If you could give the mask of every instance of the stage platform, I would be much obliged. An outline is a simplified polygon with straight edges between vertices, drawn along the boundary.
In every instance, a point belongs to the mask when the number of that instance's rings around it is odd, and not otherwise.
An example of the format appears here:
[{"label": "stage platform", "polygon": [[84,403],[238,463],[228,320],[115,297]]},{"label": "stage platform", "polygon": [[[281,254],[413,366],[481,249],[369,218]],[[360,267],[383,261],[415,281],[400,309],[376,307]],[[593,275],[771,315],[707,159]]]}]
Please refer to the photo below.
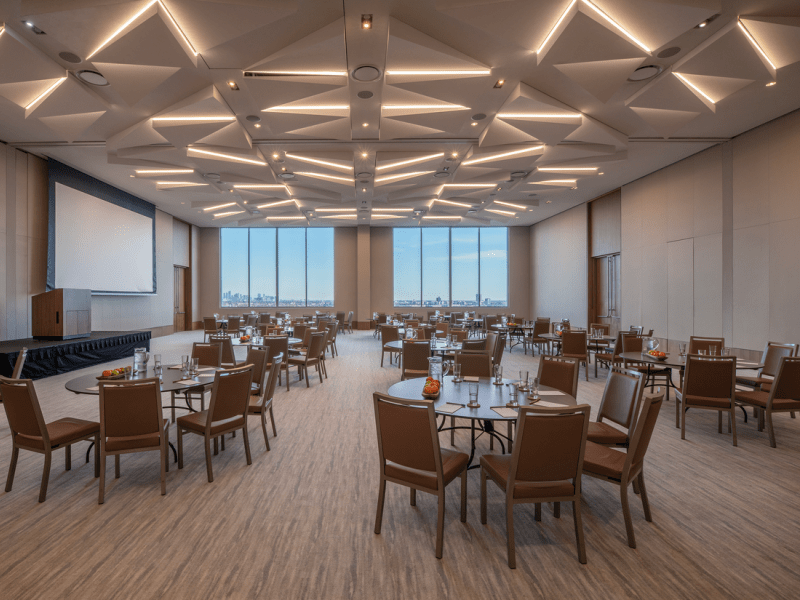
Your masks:
[{"label": "stage platform", "polygon": [[33,338],[21,340],[0,341],[0,375],[10,377],[18,354],[25,346],[28,351],[21,377],[25,379],[38,379],[64,373],[119,359],[125,365],[132,364],[134,349],[142,347],[150,348],[151,330],[126,332],[92,332],[89,337],[66,340],[38,340]]}]

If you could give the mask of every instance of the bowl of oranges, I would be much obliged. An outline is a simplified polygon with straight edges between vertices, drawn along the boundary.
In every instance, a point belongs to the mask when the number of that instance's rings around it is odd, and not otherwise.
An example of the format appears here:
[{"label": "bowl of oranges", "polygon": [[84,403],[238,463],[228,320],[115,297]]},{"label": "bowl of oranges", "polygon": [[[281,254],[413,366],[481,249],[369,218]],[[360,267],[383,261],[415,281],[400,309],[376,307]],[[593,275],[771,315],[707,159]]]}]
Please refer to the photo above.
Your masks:
[{"label": "bowl of oranges", "polygon": [[427,399],[435,399],[439,397],[440,393],[440,382],[432,377],[428,377],[423,388],[422,392],[422,396]]},{"label": "bowl of oranges", "polygon": [[661,351],[655,350],[649,350],[646,354],[651,358],[662,361],[666,360],[667,356],[667,354]]},{"label": "bowl of oranges", "polygon": [[102,371],[102,375],[97,377],[98,380],[108,380],[121,379],[125,377],[126,371],[126,367],[120,367],[115,369],[107,370]]},{"label": "bowl of oranges", "polygon": [[252,336],[246,335],[239,337],[240,344],[241,343],[246,343],[250,341],[251,337]]}]

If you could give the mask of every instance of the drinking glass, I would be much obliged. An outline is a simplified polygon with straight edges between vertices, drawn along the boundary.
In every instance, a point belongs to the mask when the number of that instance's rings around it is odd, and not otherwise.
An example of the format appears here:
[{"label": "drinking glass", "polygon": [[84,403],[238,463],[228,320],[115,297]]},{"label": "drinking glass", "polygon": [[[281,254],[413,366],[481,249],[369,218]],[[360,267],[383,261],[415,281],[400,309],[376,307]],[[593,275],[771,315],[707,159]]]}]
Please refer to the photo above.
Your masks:
[{"label": "drinking glass", "polygon": [[502,365],[498,365],[500,364],[494,366],[495,380],[495,384],[498,385],[502,384],[502,376],[503,370]]},{"label": "drinking glass", "polygon": [[533,379],[532,389],[530,397],[535,400],[539,400],[539,378],[537,377]]},{"label": "drinking glass", "polygon": [[706,351],[701,349],[698,349],[697,352],[698,355],[702,356],[706,354]]},{"label": "drinking glass", "polygon": [[197,376],[199,371],[199,358],[192,358],[191,361],[191,372],[192,376]]},{"label": "drinking glass", "polygon": [[525,370],[520,370],[519,373],[519,384],[521,388],[525,388],[528,379],[529,371]]},{"label": "drinking glass", "polygon": [[712,345],[708,347],[709,355],[712,356],[716,356],[717,352],[717,347],[716,345]]},{"label": "drinking glass", "polygon": [[184,377],[188,376],[189,366],[189,358],[191,358],[187,355],[182,355],[181,360],[181,367],[182,373]]},{"label": "drinking glass", "polygon": [[679,353],[681,357],[685,357],[686,355],[686,350],[687,344],[685,343],[679,343]]},{"label": "drinking glass", "polygon": [[731,348],[729,347],[723,347],[722,350],[722,356],[730,356],[731,354]]},{"label": "drinking glass", "polygon": [[461,376],[461,364],[459,363],[454,363],[453,368],[453,375],[454,373],[453,381],[454,383],[458,383],[462,381]]},{"label": "drinking glass", "polygon": [[467,406],[471,408],[476,408],[480,406],[478,403],[478,398],[479,384],[476,382],[469,382],[469,402]]},{"label": "drinking glass", "polygon": [[508,385],[509,395],[509,400],[506,405],[510,407],[514,407],[518,406],[518,386],[515,382]]}]

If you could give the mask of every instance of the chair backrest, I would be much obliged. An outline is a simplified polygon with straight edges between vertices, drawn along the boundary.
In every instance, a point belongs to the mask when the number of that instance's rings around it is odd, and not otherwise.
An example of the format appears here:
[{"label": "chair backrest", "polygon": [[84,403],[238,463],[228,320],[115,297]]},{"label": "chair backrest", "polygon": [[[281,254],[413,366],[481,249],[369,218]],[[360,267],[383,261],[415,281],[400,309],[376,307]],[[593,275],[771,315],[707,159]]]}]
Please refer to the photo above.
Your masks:
[{"label": "chair backrest", "polygon": [[548,317],[536,317],[536,321],[541,321],[549,323],[550,322],[550,318]]},{"label": "chair backrest", "polygon": [[455,357],[455,364],[461,364],[461,376],[478,377],[492,377],[492,365],[491,358],[485,354],[466,354],[458,353]]},{"label": "chair backrest", "polygon": [[216,318],[212,317],[203,317],[204,331],[206,333],[213,333],[217,331],[217,325]]},{"label": "chair backrest", "polygon": [[446,322],[441,322],[436,324],[436,332],[438,333],[442,333],[446,335],[449,333],[449,324]]},{"label": "chair backrest", "polygon": [[331,333],[330,329],[326,328],[325,330],[321,332],[323,335],[321,343],[320,352],[319,350],[318,358],[323,359],[325,358],[325,353],[330,339]]},{"label": "chair backrest", "polygon": [[631,333],[637,334],[640,335],[643,333],[643,326],[637,326],[631,325],[629,331]]},{"label": "chair backrest", "polygon": [[252,382],[255,394],[262,396],[266,382],[266,375],[269,353],[269,348],[266,346],[251,346],[248,351],[244,364],[253,366],[253,378]]},{"label": "chair backrest", "polygon": [[154,434],[161,435],[163,418],[159,377],[138,380],[102,381],[99,386],[100,439],[123,443],[129,440],[135,448],[139,437]]},{"label": "chair backrest", "polygon": [[586,355],[587,351],[587,335],[586,331],[577,330],[579,331],[564,331],[562,334],[562,353],[565,355],[569,354],[580,355]]},{"label": "chair backrest", "polygon": [[257,325],[258,321],[258,315],[253,314],[249,314],[248,316],[247,314],[246,324],[247,326],[251,326],[255,327]]},{"label": "chair backrest", "polygon": [[768,407],[772,404],[773,399],[800,401],[800,357],[792,356],[785,356],[781,358],[775,379],[772,385],[768,401]]},{"label": "chair backrest", "polygon": [[352,327],[353,318],[354,314],[353,311],[349,311],[347,318],[348,325],[348,329]]},{"label": "chair backrest", "polygon": [[643,346],[645,335],[630,334],[622,336],[622,342],[623,352],[636,352],[641,353],[643,350]]},{"label": "chair backrest", "polygon": [[777,373],[781,360],[785,356],[791,357],[797,355],[798,344],[767,342],[762,358],[762,362],[764,366],[760,373],[761,377],[765,375],[774,377]]},{"label": "chair backrest", "polygon": [[498,337],[497,333],[493,331],[487,331],[486,336],[485,344],[484,348],[487,354],[494,359]]},{"label": "chair backrest", "polygon": [[466,339],[468,335],[468,331],[463,329],[451,329],[451,335],[455,336],[456,341],[459,343],[463,343]]},{"label": "chair backrest", "polygon": [[204,343],[196,342],[193,344],[191,358],[197,358],[200,366],[220,367],[222,360],[222,345],[218,343]]},{"label": "chair backrest", "polygon": [[304,341],[306,332],[311,329],[310,326],[303,324],[296,324],[294,327],[294,336]]},{"label": "chair backrest", "polygon": [[624,338],[631,335],[639,335],[628,331],[623,331],[618,331],[613,353],[613,356],[616,357],[620,355],[624,350]]},{"label": "chair backrest", "polygon": [[28,379],[10,379],[0,375],[0,398],[4,407],[13,439],[20,437],[24,446],[26,441],[38,444],[40,439],[46,448],[49,444],[49,437],[36,392],[32,380]]},{"label": "chair backrest", "polygon": [[216,372],[212,388],[211,397],[208,411],[209,417],[206,421],[206,431],[210,434],[211,427],[214,424],[241,416],[245,417],[248,409],[253,373],[253,365],[242,366]]},{"label": "chair backrest", "polygon": [[722,349],[725,345],[724,338],[710,337],[690,336],[688,354],[697,354],[699,350],[703,350],[708,354],[710,346],[715,346],[717,350],[717,355],[721,354]]},{"label": "chair backrest", "polygon": [[441,461],[441,454],[434,410],[432,400],[408,400],[396,398],[375,392],[373,396],[380,463],[380,469],[384,470],[387,461],[409,468],[437,474],[437,489],[441,489],[444,485]]},{"label": "chair backrest", "polygon": [[622,369],[613,365],[609,371],[597,417],[597,422],[601,422],[605,419],[613,422],[627,429],[631,428],[638,410],[643,391],[643,375],[640,371]]},{"label": "chair backrest", "polygon": [[655,330],[651,329],[645,334],[645,337],[652,337],[654,333],[654,331]]},{"label": "chair backrest", "polygon": [[430,340],[435,330],[432,327],[426,326],[425,327],[421,327],[417,329],[418,333],[418,339],[426,340]]},{"label": "chair backrest", "polygon": [[270,323],[271,317],[270,313],[259,313],[259,325],[267,323]]},{"label": "chair backrest", "polygon": [[274,363],[278,355],[280,355],[283,362],[288,361],[288,336],[279,336],[269,337],[264,341],[268,354],[267,364],[270,365]]},{"label": "chair backrest", "polygon": [[326,332],[315,332],[310,334],[309,342],[307,347],[306,356],[306,361],[319,359],[320,355],[325,351]]},{"label": "chair backrest", "polygon": [[22,371],[27,355],[28,350],[24,346],[19,353],[16,359],[14,367],[12,373],[12,379],[20,379]]},{"label": "chair backrest", "polygon": [[403,370],[420,371],[427,371],[429,367],[429,363],[428,359],[431,355],[430,345],[429,341],[419,341],[403,340],[403,351],[402,362]]},{"label": "chair backrest", "polygon": [[381,327],[381,339],[383,344],[393,341],[399,340],[399,328],[396,326],[392,326],[386,325]]},{"label": "chair backrest", "polygon": [[623,478],[629,481],[631,472],[636,473],[640,471],[655,427],[660,409],[663,403],[664,398],[663,394],[648,396],[643,399],[641,411],[638,416],[634,432],[630,437],[630,442],[623,471]]},{"label": "chair backrest", "polygon": [[538,376],[540,385],[548,386],[561,391],[573,397],[577,397],[579,362],[558,357],[545,356],[541,356],[539,364]]},{"label": "chair backrest", "polygon": [[462,351],[480,351],[485,353],[486,347],[486,340],[473,340],[465,339],[462,343]]},{"label": "chair backrest", "polygon": [[491,331],[493,325],[497,324],[498,320],[499,320],[497,316],[491,315],[486,315],[483,317],[484,323],[484,330]]},{"label": "chair backrest", "polygon": [[407,319],[403,325],[407,328],[415,328],[419,327],[419,321],[415,319]]},{"label": "chair backrest", "polygon": [[279,354],[275,356],[271,366],[268,370],[266,376],[266,381],[263,392],[261,404],[262,406],[273,399],[283,359],[283,355],[279,353]]},{"label": "chair backrest", "polygon": [[550,328],[550,324],[549,320],[541,320],[537,319],[534,323],[533,334],[532,334],[534,338],[539,337],[544,334],[548,333]]},{"label": "chair backrest", "polygon": [[227,331],[231,334],[238,335],[239,330],[241,326],[240,323],[242,319],[238,316],[228,316],[228,326]]},{"label": "chair backrest", "polygon": [[576,406],[552,408],[548,407],[526,406],[520,408],[517,420],[517,432],[512,454],[509,475],[509,483],[553,482],[573,479],[576,494],[580,492],[580,485],[585,447],[590,415],[590,406],[586,404]]},{"label": "chair backrest", "polygon": [[340,323],[344,323],[346,318],[345,313],[344,311],[337,311],[336,314],[335,319]]},{"label": "chair backrest", "polygon": [[682,391],[684,399],[701,398],[727,399],[732,403],[735,392],[736,364],[736,356],[714,357],[694,355],[690,354],[686,358],[686,365]]},{"label": "chair backrest", "polygon": [[212,335],[209,338],[209,344],[218,344],[221,348],[221,364],[231,364],[236,366],[237,362],[235,356],[231,339],[228,334],[221,333]]},{"label": "chair backrest", "polygon": [[610,326],[609,324],[599,323],[591,323],[590,325],[590,329],[598,329],[602,330],[604,336],[605,335],[609,335],[610,333]]},{"label": "chair backrest", "polygon": [[504,351],[506,344],[506,333],[502,333],[497,335],[497,342],[495,348],[493,360],[493,364],[497,365],[501,364],[502,359]]},{"label": "chair backrest", "polygon": [[339,327],[339,320],[334,320],[327,323],[326,327],[328,335],[327,343],[335,342],[338,333]]}]

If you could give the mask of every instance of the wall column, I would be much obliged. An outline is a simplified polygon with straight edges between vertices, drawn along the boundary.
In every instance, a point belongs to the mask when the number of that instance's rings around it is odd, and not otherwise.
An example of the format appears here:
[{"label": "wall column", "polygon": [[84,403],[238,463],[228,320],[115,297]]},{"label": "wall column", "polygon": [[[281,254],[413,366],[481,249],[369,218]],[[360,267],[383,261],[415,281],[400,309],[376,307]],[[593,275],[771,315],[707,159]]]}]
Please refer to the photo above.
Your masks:
[{"label": "wall column", "polygon": [[358,322],[359,328],[367,328],[367,324],[372,319],[371,304],[371,291],[370,226],[366,224],[357,226],[356,256],[357,276],[357,296],[355,320]]}]

